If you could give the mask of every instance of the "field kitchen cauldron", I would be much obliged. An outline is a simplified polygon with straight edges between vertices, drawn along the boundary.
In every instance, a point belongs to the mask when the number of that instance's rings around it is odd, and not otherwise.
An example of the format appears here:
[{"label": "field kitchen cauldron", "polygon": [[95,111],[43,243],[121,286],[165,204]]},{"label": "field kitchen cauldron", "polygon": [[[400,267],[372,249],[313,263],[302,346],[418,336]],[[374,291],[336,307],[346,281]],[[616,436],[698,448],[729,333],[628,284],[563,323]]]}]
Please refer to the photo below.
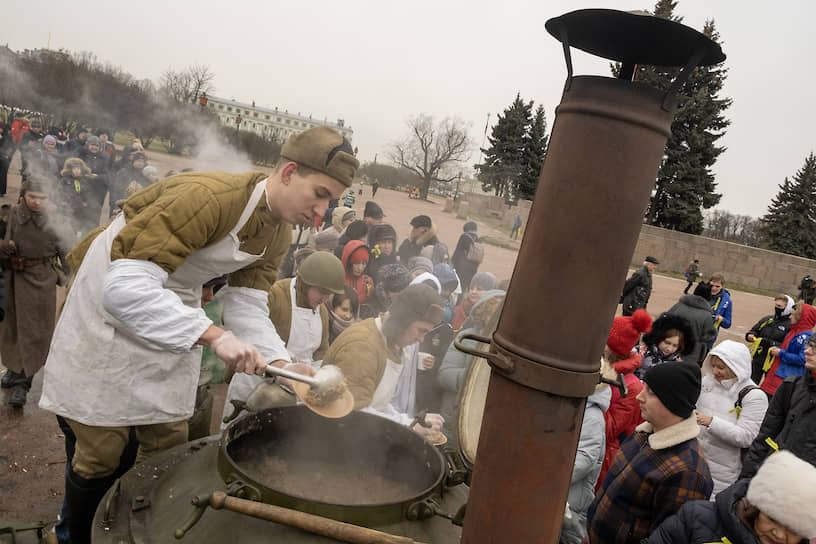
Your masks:
[{"label": "field kitchen cauldron", "polygon": [[275,523],[227,509],[209,509],[213,497],[224,497],[223,493],[250,509],[263,509],[273,505],[315,516],[310,521],[321,527],[337,520],[424,542],[459,542],[461,529],[450,521],[466,501],[467,488],[452,476],[452,463],[438,450],[408,428],[378,416],[356,411],[341,419],[324,419],[302,406],[288,406],[261,411],[235,421],[220,437],[211,437],[179,446],[134,467],[114,485],[99,505],[94,521],[92,537],[93,543],[248,542],[326,543],[343,541],[321,536],[281,523]]}]

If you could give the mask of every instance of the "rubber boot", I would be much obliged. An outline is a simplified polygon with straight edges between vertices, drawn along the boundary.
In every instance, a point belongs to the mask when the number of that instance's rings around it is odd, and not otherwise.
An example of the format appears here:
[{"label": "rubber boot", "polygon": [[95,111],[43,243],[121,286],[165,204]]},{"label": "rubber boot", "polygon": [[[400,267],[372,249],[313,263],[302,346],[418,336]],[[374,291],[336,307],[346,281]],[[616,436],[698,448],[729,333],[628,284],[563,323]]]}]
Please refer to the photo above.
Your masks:
[{"label": "rubber boot", "polygon": [[102,498],[116,479],[113,475],[97,479],[87,479],[83,478],[70,469],[66,481],[66,494],[65,498],[68,514],[69,533],[72,544],[90,544],[93,519],[97,508]]}]

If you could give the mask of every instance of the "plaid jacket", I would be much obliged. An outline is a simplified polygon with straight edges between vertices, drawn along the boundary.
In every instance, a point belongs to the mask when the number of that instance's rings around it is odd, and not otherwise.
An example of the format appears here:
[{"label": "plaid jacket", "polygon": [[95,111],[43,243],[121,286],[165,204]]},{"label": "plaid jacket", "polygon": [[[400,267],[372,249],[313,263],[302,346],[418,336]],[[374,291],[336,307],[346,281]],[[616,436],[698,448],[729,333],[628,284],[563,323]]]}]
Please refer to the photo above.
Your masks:
[{"label": "plaid jacket", "polygon": [[[695,437],[698,432],[696,422],[693,416],[686,420],[652,435],[642,430],[651,428],[648,424],[641,425],[633,435],[623,442],[607,475],[588,512],[588,533],[591,544],[611,544],[638,543],[656,529],[664,519],[677,512],[685,502],[708,499],[713,489],[713,482],[706,462]],[[686,439],[675,441],[663,434],[675,428],[675,436]],[[649,440],[650,436],[656,437],[659,433],[661,441]]]}]

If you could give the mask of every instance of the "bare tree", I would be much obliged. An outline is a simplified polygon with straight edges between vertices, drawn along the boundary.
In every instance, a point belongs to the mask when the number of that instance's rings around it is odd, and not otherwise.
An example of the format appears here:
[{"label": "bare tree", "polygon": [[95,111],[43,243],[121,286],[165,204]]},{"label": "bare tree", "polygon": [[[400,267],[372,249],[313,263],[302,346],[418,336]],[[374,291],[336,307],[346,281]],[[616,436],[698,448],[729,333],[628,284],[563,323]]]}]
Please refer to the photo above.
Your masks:
[{"label": "bare tree", "polygon": [[389,155],[392,162],[415,173],[421,180],[420,193],[422,199],[426,199],[429,188],[432,181],[448,183],[457,178],[458,174],[453,167],[456,163],[464,163],[469,158],[474,145],[468,133],[468,126],[459,118],[446,118],[435,124],[433,116],[421,114],[408,120],[409,133],[403,141],[392,144]]},{"label": "bare tree", "polygon": [[194,65],[179,71],[169,68],[162,74],[160,81],[162,92],[177,102],[190,103],[194,103],[202,93],[207,93],[213,90],[213,81],[215,76],[206,65]]},{"label": "bare tree", "polygon": [[738,215],[724,210],[714,209],[704,214],[704,230],[702,234],[709,237],[755,247],[763,247],[766,242],[762,233],[760,220],[744,215]]}]

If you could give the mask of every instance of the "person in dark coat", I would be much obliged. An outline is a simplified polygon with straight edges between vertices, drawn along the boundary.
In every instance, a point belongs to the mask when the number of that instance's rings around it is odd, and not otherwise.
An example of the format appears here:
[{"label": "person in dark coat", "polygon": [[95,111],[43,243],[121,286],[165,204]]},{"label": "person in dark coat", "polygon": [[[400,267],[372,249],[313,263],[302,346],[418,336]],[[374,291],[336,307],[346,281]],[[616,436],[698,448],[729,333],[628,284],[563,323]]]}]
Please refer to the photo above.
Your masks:
[{"label": "person in dark coat", "polygon": [[112,165],[112,161],[109,156],[101,150],[101,140],[96,136],[91,135],[87,138],[85,147],[78,150],[77,155],[90,169],[95,178],[95,183],[96,189],[95,198],[92,203],[94,209],[92,213],[95,213],[98,219],[105,196],[108,190]]},{"label": "person in dark coat", "polygon": [[588,512],[587,523],[590,544],[638,544],[684,504],[694,500],[708,500],[713,488],[713,483],[708,466],[696,437],[700,433],[693,410],[701,389],[701,374],[698,366],[682,362],[655,366],[645,376],[646,388],[637,396],[645,423],[638,426],[635,433],[622,443],[619,451]]},{"label": "person in dark coat", "polygon": [[412,229],[408,238],[403,241],[398,251],[398,255],[401,262],[406,263],[413,257],[418,256],[424,247],[436,245],[439,241],[436,235],[437,230],[430,217],[426,215],[420,215],[413,218],[410,222]]},{"label": "person in dark coat", "polygon": [[772,399],[757,436],[753,442],[744,460],[740,478],[750,478],[756,474],[759,467],[768,456],[775,452],[783,449],[788,450],[804,461],[816,466],[816,337],[811,336],[805,348],[805,375],[786,378],[777,389]]},{"label": "person in dark coat", "polygon": [[710,296],[710,289],[707,283],[700,282],[695,289],[694,294],[681,296],[678,302],[668,310],[668,314],[680,316],[689,322],[694,332],[694,348],[686,356],[684,361],[696,363],[700,367],[708,351],[708,346],[717,335],[713,325],[712,316],[708,300]]},{"label": "person in dark coat", "polygon": [[77,130],[75,137],[64,144],[63,151],[66,155],[75,156],[81,148],[82,149],[85,145],[90,131],[86,128],[82,127]]},{"label": "person in dark coat", "polygon": [[791,326],[791,315],[795,303],[791,297],[781,294],[774,298],[774,314],[762,317],[745,335],[745,340],[751,344],[752,362],[752,369],[751,378],[754,383],[759,383],[773,362],[773,357],[771,353],[771,347],[780,347]]},{"label": "person in dark coat", "polygon": [[11,137],[10,128],[0,120],[0,196],[5,196],[7,189],[7,177],[12,155],[16,149],[16,147]]},{"label": "person in dark coat", "polygon": [[[397,235],[395,229],[390,224],[380,223],[371,227],[368,233],[367,245],[370,247],[370,256],[369,263],[366,273],[374,279],[376,285],[378,278],[379,270],[388,265],[396,264],[398,261],[396,253],[396,245]],[[406,261],[401,264],[406,265]]]},{"label": "person in dark coat", "polygon": [[467,259],[468,251],[474,243],[480,241],[477,232],[477,224],[473,221],[467,221],[463,227],[463,232],[458,239],[456,247],[451,258],[451,264],[459,277],[461,285],[462,293],[467,292],[471,281],[478,269],[480,263]]},{"label": "person in dark coat", "polygon": [[647,544],[698,544],[719,543],[742,544],[797,544],[816,537],[816,518],[813,514],[813,506],[816,502],[816,469],[789,452],[783,451],[767,460],[752,480],[742,479],[718,494],[714,502],[698,501],[687,503],[673,516],[667,519],[642,543]]},{"label": "person in dark coat", "polygon": [[131,182],[136,182],[144,187],[148,186],[149,182],[144,176],[142,172],[146,165],[147,159],[144,153],[140,151],[135,151],[129,154],[128,163],[114,174],[109,183],[109,199],[112,215],[116,208],[115,203],[119,200],[125,199],[127,188]]},{"label": "person in dark coat", "polygon": [[652,290],[652,274],[659,262],[655,257],[647,256],[642,267],[635,271],[625,283],[623,287],[621,299],[622,307],[622,315],[626,316],[630,316],[638,309],[646,309]]},{"label": "person in dark coat", "polygon": [[816,281],[810,275],[806,275],[802,279],[798,288],[800,291],[800,299],[804,301],[805,303],[813,305],[814,297],[816,297]]}]

